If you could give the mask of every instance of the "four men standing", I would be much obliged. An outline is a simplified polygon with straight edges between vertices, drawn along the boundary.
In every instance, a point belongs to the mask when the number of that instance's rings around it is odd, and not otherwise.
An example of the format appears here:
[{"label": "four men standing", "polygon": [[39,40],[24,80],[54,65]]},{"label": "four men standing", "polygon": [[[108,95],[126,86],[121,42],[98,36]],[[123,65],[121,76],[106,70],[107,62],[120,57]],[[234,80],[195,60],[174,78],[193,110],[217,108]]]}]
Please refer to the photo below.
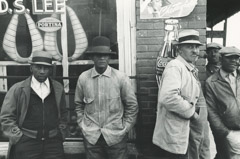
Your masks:
[{"label": "four men standing", "polygon": [[[136,98],[128,77],[123,73],[109,66],[110,57],[116,53],[110,51],[110,42],[108,38],[100,36],[93,39],[93,45],[92,50],[86,53],[94,63],[94,67],[82,73],[79,77],[76,88],[75,95],[75,100],[77,117],[77,121],[82,131],[84,138],[84,142],[87,158],[92,159],[105,159],[110,158],[123,159],[127,159],[127,134],[136,122],[138,110],[138,106]],[[62,143],[66,128],[66,107],[64,91],[62,85],[55,81],[50,79],[52,56],[43,51],[33,52],[31,67],[32,76],[25,80],[14,85],[8,92],[4,100],[1,112],[1,122],[4,133],[9,137],[10,145],[10,157],[17,159],[45,159],[64,158],[63,146]],[[167,64],[163,73],[159,90],[158,99],[157,118],[153,136],[153,143],[160,147],[167,155],[169,159],[181,158],[182,159],[210,159],[207,120],[207,108],[198,77],[198,71],[194,65],[199,55],[199,46],[202,45],[199,40],[199,33],[195,30],[182,30],[179,34],[179,40],[177,45],[178,57]],[[210,124],[216,141],[218,154],[217,157],[223,159],[230,159],[240,157],[240,111],[239,107],[240,97],[240,79],[238,69],[239,64],[240,50],[234,47],[225,47],[220,50],[222,67],[213,74],[206,82],[206,99],[208,107]],[[218,52],[220,47],[214,45]]]}]

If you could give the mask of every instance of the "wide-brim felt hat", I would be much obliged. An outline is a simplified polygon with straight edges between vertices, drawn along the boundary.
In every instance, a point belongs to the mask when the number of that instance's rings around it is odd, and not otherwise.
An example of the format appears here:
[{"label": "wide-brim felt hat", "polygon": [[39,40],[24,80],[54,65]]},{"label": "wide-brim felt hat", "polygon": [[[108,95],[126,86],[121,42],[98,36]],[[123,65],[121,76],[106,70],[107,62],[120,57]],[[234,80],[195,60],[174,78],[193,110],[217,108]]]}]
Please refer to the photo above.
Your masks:
[{"label": "wide-brim felt hat", "polygon": [[199,40],[199,32],[195,30],[191,29],[184,29],[186,30],[182,30],[179,32],[178,39],[178,43],[177,41],[176,45],[188,44],[192,44],[203,45]]},{"label": "wide-brim felt hat", "polygon": [[237,48],[233,46],[229,47],[223,47],[223,48],[219,50],[219,53],[224,56],[231,56],[236,55],[240,57],[240,50]]},{"label": "wide-brim felt hat", "polygon": [[86,51],[86,55],[95,55],[95,54],[99,55],[103,54],[104,55],[108,54],[106,55],[116,55],[116,52],[112,52],[110,48],[110,40],[106,37],[102,36],[99,36],[95,37],[92,41],[92,45],[88,51]]},{"label": "wide-brim felt hat", "polygon": [[52,60],[53,58],[51,54],[45,51],[36,51],[32,53],[32,60],[28,63],[33,64],[44,65],[48,66],[52,66]]}]

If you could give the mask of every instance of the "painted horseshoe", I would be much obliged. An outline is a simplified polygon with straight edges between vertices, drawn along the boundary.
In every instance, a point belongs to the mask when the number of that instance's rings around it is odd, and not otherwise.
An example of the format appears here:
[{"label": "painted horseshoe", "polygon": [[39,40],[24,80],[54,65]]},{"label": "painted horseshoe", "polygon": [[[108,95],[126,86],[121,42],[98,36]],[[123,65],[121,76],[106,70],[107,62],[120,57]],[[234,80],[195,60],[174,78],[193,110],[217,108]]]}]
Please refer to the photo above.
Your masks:
[{"label": "painted horseshoe", "polygon": [[[75,60],[82,55],[83,52],[87,49],[88,43],[87,37],[85,32],[76,14],[73,9],[68,6],[66,6],[67,11],[69,15],[70,19],[73,29],[74,36],[75,42],[75,50],[72,56],[70,57],[68,57],[68,61],[70,62]],[[62,60],[62,56],[59,52],[59,50],[57,44],[57,32],[46,32],[44,38],[44,45],[46,50],[52,53],[54,59],[60,61]],[[56,15],[51,15],[54,16]]]},{"label": "painted horseshoe", "polygon": [[32,52],[36,51],[37,50],[43,50],[43,40],[39,31],[36,27],[35,23],[34,22],[29,14],[25,13],[24,15],[26,19],[31,37],[32,45],[32,50],[31,55],[27,58],[21,57],[18,52],[17,50],[16,41],[16,34],[18,23],[18,14],[14,14],[7,28],[7,30],[4,36],[3,41],[3,48],[4,50],[10,58],[17,62],[22,63],[27,63],[31,60],[32,56]]},{"label": "painted horseshoe", "polygon": [[[57,31],[52,31],[54,32],[45,32],[44,37],[44,46],[45,50],[46,50],[54,57],[52,58],[58,61],[62,61],[62,56],[59,51],[57,44]],[[53,17],[57,19],[58,19],[58,16],[56,14],[52,14],[51,18],[52,17]]]}]

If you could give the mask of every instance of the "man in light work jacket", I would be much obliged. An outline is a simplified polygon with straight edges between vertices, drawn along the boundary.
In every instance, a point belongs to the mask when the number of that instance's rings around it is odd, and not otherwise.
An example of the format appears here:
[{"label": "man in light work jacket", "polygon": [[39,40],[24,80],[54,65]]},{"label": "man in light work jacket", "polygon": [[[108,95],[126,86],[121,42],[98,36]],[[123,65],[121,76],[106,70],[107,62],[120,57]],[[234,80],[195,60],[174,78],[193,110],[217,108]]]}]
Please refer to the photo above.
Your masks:
[{"label": "man in light work jacket", "polygon": [[199,33],[195,30],[183,30],[179,32],[179,40],[177,45],[178,54],[177,58],[168,63],[163,73],[159,90],[158,98],[157,115],[156,123],[153,136],[153,143],[160,147],[161,151],[165,152],[167,159],[209,159],[210,155],[209,151],[202,152],[202,143],[204,139],[204,135],[205,129],[208,129],[207,125],[207,109],[205,99],[202,92],[200,82],[197,75],[197,69],[194,65],[194,62],[198,59],[199,53],[199,46],[202,45],[199,40]]},{"label": "man in light work jacket", "polygon": [[66,135],[67,119],[67,114],[64,89],[62,85],[58,82],[49,78],[52,68],[52,57],[48,52],[42,51],[34,51],[30,68],[32,75],[25,80],[13,85],[7,93],[3,102],[0,116],[2,129],[4,133],[9,139],[9,158],[20,159],[64,159],[63,142],[64,136]]},{"label": "man in light work jacket", "polygon": [[238,67],[239,67],[240,50],[235,47],[223,47],[219,52],[221,55],[221,62],[222,66],[221,69],[207,79],[206,84],[206,100],[208,108],[209,116],[209,122],[215,139],[217,151],[216,159],[240,159],[240,79]]},{"label": "man in light work jacket", "polygon": [[108,38],[100,36],[93,39],[93,46],[91,50],[85,53],[94,61],[94,66],[93,68],[82,73],[79,77],[76,88],[75,95],[75,100],[77,117],[77,121],[82,131],[84,138],[84,143],[87,159],[128,159],[127,150],[127,134],[131,128],[132,128],[136,121],[138,110],[138,106],[134,91],[130,83],[130,81],[127,75],[113,68],[108,65],[111,56],[116,53],[110,51],[110,42]]}]

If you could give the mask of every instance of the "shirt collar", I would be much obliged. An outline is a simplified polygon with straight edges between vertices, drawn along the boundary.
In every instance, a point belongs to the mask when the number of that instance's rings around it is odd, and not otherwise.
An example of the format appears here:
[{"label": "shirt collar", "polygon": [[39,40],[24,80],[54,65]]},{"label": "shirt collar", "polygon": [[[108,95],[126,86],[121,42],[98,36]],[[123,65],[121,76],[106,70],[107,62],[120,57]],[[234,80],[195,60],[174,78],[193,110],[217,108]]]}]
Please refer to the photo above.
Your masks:
[{"label": "shirt collar", "polygon": [[179,57],[178,55],[176,59],[182,62],[187,68],[191,73],[193,70],[197,70],[197,69],[192,63],[188,63],[184,58],[179,55]]},{"label": "shirt collar", "polygon": [[111,77],[111,67],[109,66],[107,66],[107,68],[103,74],[100,74],[96,71],[95,66],[92,70],[91,76],[92,78],[102,75],[107,77]]},{"label": "shirt collar", "polygon": [[237,71],[235,70],[234,72],[230,73],[229,73],[225,71],[221,68],[220,71],[220,75],[224,78],[225,78],[230,74],[234,76],[235,77],[237,77]]},{"label": "shirt collar", "polygon": [[[41,82],[40,84],[39,80],[38,82],[34,76],[32,76],[31,85],[33,85],[37,88],[39,89],[40,87]],[[47,87],[48,88],[50,88],[50,83],[48,78],[43,82]]]}]

